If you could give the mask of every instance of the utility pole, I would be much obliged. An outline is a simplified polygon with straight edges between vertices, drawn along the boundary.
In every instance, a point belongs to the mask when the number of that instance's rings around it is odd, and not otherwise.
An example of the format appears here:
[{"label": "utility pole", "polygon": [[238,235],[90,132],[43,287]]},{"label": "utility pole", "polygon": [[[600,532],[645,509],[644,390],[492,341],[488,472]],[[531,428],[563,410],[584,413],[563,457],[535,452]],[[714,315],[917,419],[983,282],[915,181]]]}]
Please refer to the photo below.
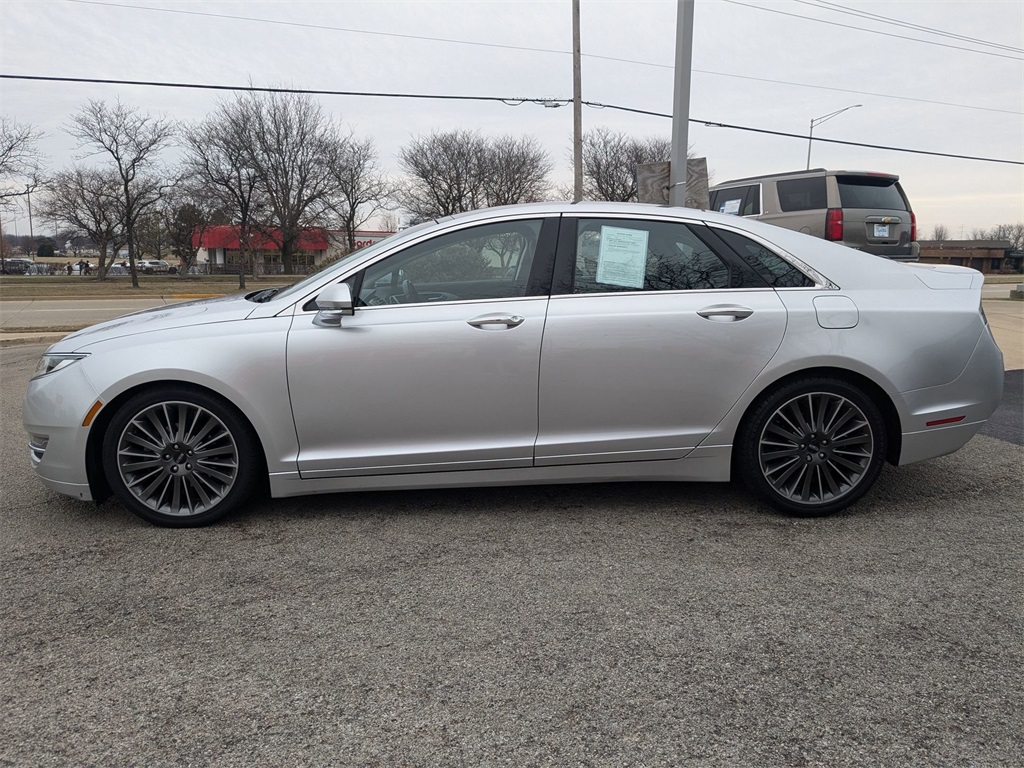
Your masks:
[{"label": "utility pole", "polygon": [[573,201],[578,202],[582,201],[583,187],[582,154],[582,114],[581,91],[581,53],[580,30],[580,0],[572,0],[573,56],[573,156],[574,184]]},{"label": "utility pole", "polygon": [[670,171],[669,206],[682,207],[686,205],[687,160],[690,90],[692,59],[692,43],[694,8],[694,0],[678,0],[675,66],[672,143]]}]

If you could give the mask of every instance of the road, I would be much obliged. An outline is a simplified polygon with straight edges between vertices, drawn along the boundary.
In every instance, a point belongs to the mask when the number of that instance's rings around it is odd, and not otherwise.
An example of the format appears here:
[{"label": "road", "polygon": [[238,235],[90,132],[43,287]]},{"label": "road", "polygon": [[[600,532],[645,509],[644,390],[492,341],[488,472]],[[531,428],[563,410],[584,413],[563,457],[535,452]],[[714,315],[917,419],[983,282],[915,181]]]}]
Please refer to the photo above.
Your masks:
[{"label": "road", "polygon": [[1011,766],[1024,755],[1021,700],[1024,447],[983,435],[952,456],[884,472],[876,489],[852,511],[819,521],[773,515],[741,489],[726,485],[632,484],[336,495],[259,502],[213,529],[174,531],[147,526],[110,501],[99,507],[51,494],[30,475],[19,401],[42,346],[7,347],[0,363],[0,466],[4,467],[0,548],[0,697],[0,765],[74,765],[659,766]]},{"label": "road", "polygon": [[178,302],[173,299],[153,298],[139,299],[78,299],[32,300],[0,300],[0,330],[13,328],[24,329],[43,329],[51,327],[72,327],[79,328],[140,310]]}]

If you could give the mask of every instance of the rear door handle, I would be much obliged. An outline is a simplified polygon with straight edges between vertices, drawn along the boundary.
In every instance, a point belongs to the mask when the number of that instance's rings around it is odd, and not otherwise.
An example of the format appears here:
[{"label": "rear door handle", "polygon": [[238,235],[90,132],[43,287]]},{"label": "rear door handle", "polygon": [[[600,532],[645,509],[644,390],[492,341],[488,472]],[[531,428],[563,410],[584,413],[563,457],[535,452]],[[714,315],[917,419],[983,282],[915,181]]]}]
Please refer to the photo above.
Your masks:
[{"label": "rear door handle", "polygon": [[754,310],[748,307],[736,305],[726,305],[714,305],[703,308],[697,311],[697,314],[706,319],[721,322],[735,322],[746,318],[753,314]]},{"label": "rear door handle", "polygon": [[486,330],[497,327],[512,328],[517,327],[525,321],[525,317],[518,315],[514,315],[492,314],[493,315],[484,315],[473,318],[467,321],[470,326]]}]

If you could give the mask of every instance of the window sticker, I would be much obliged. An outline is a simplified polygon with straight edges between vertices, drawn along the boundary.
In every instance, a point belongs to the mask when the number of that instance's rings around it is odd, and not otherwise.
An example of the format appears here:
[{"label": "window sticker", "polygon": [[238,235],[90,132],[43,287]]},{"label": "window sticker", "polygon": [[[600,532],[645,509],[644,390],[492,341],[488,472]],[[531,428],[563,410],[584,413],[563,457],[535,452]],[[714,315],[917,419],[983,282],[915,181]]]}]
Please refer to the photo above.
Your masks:
[{"label": "window sticker", "polygon": [[737,215],[740,209],[741,199],[732,199],[724,202],[721,206],[719,212],[725,214]]},{"label": "window sticker", "polygon": [[639,289],[643,287],[646,264],[647,246],[649,234],[647,230],[630,229],[610,226],[602,226],[598,258],[597,281],[599,283]]}]

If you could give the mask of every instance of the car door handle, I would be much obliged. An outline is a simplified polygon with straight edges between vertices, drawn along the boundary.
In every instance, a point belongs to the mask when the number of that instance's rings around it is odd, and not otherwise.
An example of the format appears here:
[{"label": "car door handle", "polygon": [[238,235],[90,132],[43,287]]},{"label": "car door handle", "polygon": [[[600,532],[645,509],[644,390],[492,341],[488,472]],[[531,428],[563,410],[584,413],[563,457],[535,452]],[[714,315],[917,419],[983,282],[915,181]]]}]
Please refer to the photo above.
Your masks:
[{"label": "car door handle", "polygon": [[754,310],[748,307],[733,305],[713,305],[698,310],[697,314],[706,319],[721,322],[735,322],[746,318],[753,314]]},{"label": "car door handle", "polygon": [[525,321],[525,317],[518,315],[506,315],[494,314],[492,315],[484,315],[473,318],[467,321],[469,325],[485,330],[493,326],[503,326],[506,328],[513,328],[518,326]]}]

